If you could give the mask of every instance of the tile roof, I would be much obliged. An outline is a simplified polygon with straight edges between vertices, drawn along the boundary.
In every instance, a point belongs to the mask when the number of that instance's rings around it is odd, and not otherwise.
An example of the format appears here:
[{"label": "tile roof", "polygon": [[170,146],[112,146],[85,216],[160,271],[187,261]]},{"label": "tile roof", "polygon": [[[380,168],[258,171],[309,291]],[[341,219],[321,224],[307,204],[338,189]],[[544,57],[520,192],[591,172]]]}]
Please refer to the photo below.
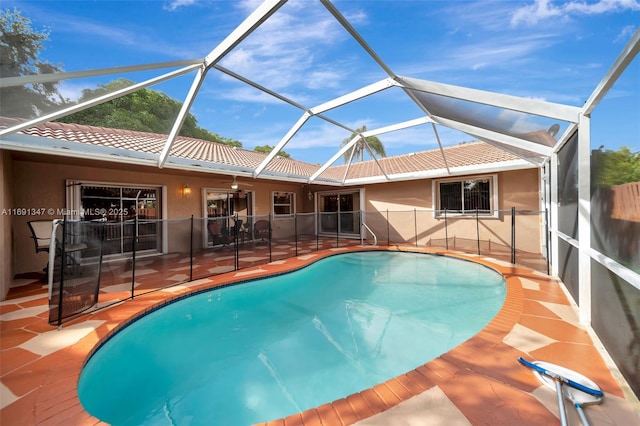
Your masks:
[{"label": "tile roof", "polygon": [[[441,170],[447,167],[452,168],[505,162],[519,160],[518,157],[484,142],[472,142],[443,148],[446,156],[446,164],[440,151],[436,149],[397,156],[378,159],[380,167],[373,161],[351,164],[347,179],[359,179],[377,176],[381,175],[380,166],[387,175],[395,175],[433,170]],[[335,177],[341,177],[345,174],[346,164],[329,168],[328,175]]]},{"label": "tile roof", "polygon": [[[446,165],[439,148],[431,150],[391,157],[382,158],[377,161],[388,176],[445,169],[447,165],[451,168],[491,164],[519,160],[519,157],[484,142],[473,142],[443,148],[447,159]],[[155,155],[160,154],[167,139],[166,135],[145,132],[54,122],[48,122],[23,130],[22,134],[82,143],[102,147],[112,148]],[[170,152],[170,157],[194,160],[228,166],[256,169],[268,154],[188,137],[179,136],[174,143]],[[276,157],[270,162],[265,171],[290,177],[307,178],[317,171],[320,166],[282,157]],[[349,168],[347,179],[355,179],[370,178],[383,175],[377,163],[372,160],[353,164]],[[320,176],[321,180],[342,181],[347,165],[331,166]],[[11,119],[3,119],[0,123],[0,128],[13,124]]]},{"label": "tile roof", "polygon": [[[54,122],[47,122],[35,127],[25,129],[20,133],[36,136],[77,142],[99,146],[142,152],[159,155],[162,151],[168,135],[154,133]],[[187,137],[179,136],[174,143],[170,152],[170,156],[187,159],[203,161],[226,165],[256,168],[266,156],[265,154],[208,141]],[[317,170],[318,166],[294,160],[283,158],[275,158],[266,169],[279,173],[309,176]]]}]

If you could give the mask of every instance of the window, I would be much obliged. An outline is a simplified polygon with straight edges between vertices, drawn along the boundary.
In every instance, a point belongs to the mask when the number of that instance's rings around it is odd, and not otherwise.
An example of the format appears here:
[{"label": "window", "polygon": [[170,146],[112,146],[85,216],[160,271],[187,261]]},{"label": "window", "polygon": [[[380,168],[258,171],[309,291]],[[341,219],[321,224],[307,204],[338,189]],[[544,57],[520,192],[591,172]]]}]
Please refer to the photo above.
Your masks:
[{"label": "window", "polygon": [[295,194],[292,192],[272,192],[273,206],[272,208],[274,216],[291,215],[295,214]]},{"label": "window", "polygon": [[497,193],[493,185],[497,182],[495,176],[482,176],[470,179],[456,180],[445,180],[435,181],[436,201],[436,216],[442,216],[445,210],[450,214],[475,214],[477,208],[478,214],[487,215],[494,215],[493,209],[497,201],[493,199]]}]

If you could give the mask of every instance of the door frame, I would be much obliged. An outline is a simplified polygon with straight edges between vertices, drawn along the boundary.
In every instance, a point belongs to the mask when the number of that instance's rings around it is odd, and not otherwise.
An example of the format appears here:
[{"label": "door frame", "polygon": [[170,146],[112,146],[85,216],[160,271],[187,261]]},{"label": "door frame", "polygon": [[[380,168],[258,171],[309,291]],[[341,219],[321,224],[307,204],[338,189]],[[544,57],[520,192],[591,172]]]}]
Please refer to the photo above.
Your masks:
[{"label": "door frame", "polygon": [[[151,255],[164,254],[168,253],[168,238],[166,238],[168,230],[168,225],[166,220],[168,212],[167,209],[167,185],[161,185],[141,184],[133,182],[93,181],[89,181],[85,179],[65,179],[65,185],[66,189],[65,194],[66,213],[68,214],[68,219],[73,220],[80,221],[84,220],[84,214],[81,198],[81,186],[88,186],[118,187],[123,188],[146,188],[159,190],[160,200],[156,208],[160,215],[158,219],[161,225],[160,240],[157,249],[141,251],[140,255]],[[128,252],[120,252],[119,254],[105,255],[104,260],[115,260],[122,259]]]},{"label": "door frame", "polygon": [[[214,187],[202,187],[202,216],[205,223],[202,230],[202,247],[207,248],[214,247],[209,245],[208,222],[210,218],[208,207],[208,192],[225,193],[227,194],[227,202],[232,211],[228,210],[226,216],[218,216],[218,217],[230,219],[235,217],[236,210],[233,194],[239,191],[229,190],[228,188]],[[254,190],[242,190],[246,195],[249,200],[247,203],[247,209],[246,222],[250,223],[251,228],[253,226],[255,207],[255,200],[256,198]],[[231,223],[227,223],[227,227],[231,227]]]},{"label": "door frame", "polygon": [[[340,197],[340,195],[348,194],[352,195],[357,193],[359,197],[359,205],[353,207],[352,213],[358,213],[362,216],[364,214],[365,198],[365,188],[354,188],[352,189],[348,189],[321,191],[316,192],[315,205],[315,209],[318,219],[323,212],[321,209],[321,205],[323,197],[333,195]],[[358,225],[359,232],[343,233],[340,228],[340,221],[338,220],[336,224],[338,228],[338,236],[346,238],[360,238],[362,233],[362,228],[360,224],[362,221],[362,217],[359,218]],[[316,220],[316,233],[319,235],[335,235],[335,232],[323,232],[321,229],[321,220]],[[336,213],[340,214],[340,203],[338,198],[338,210]]]}]

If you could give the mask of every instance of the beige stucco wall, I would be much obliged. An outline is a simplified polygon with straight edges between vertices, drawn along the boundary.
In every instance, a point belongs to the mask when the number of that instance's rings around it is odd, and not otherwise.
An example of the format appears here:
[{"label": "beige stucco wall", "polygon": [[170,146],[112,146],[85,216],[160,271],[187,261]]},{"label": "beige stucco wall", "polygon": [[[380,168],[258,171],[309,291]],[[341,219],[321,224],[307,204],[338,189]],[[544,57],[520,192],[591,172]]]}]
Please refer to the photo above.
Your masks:
[{"label": "beige stucco wall", "polygon": [[[93,182],[121,184],[162,186],[166,188],[165,219],[194,217],[202,219],[204,212],[204,188],[228,189],[232,176],[226,176],[93,161],[89,159],[76,159],[0,151],[0,175],[4,179],[0,188],[0,198],[5,206],[25,208],[43,208],[45,213],[40,216],[22,216],[2,217],[0,224],[0,237],[3,249],[1,257],[3,298],[13,275],[41,270],[47,263],[46,253],[36,254],[26,222],[35,219],[54,219],[62,216],[46,214],[47,209],[59,210],[66,208],[66,179],[87,184]],[[418,233],[417,243],[422,246],[445,237],[444,220],[433,216],[432,180],[422,180],[369,185],[365,187],[365,222],[373,229],[382,244],[387,243],[387,234],[392,243],[404,242],[415,243],[416,228]],[[500,209],[539,210],[538,169],[497,173]],[[271,211],[271,191],[296,192],[296,209],[297,213],[314,212],[314,206],[307,196],[310,187],[306,185],[257,179],[250,182],[254,186],[242,188],[254,192],[254,215],[269,215]],[[540,230],[542,217],[538,215],[517,217],[517,249],[533,252],[540,252]],[[510,245],[511,231],[510,215],[501,214],[498,218],[484,219],[480,225],[480,240]],[[476,239],[476,223],[473,217],[448,219],[447,233],[449,238]],[[277,218],[272,221],[274,237],[291,237],[293,233],[293,219]],[[189,250],[188,238],[173,238],[168,238],[169,252]],[[298,227],[307,222],[309,229],[314,230],[314,217],[298,217]],[[187,198],[181,193],[185,183],[191,187],[191,195]],[[327,190],[331,188],[311,187],[313,192]],[[387,214],[390,224],[387,228]],[[205,232],[201,226],[198,232]]]},{"label": "beige stucco wall", "polygon": [[7,212],[13,207],[12,198],[11,173],[11,167],[10,156],[7,151],[0,150],[0,213],[0,242],[2,249],[0,252],[0,300],[4,300],[9,290],[12,280],[13,274],[11,242],[12,242],[12,224],[13,216]]},{"label": "beige stucco wall", "polygon": [[[13,205],[17,207],[32,208],[44,208],[45,214],[38,216],[24,216],[14,217],[11,223],[12,244],[3,244],[3,247],[13,247],[12,254],[2,254],[13,261],[13,274],[40,271],[47,264],[47,257],[45,253],[36,254],[26,221],[37,219],[49,219],[62,218],[58,214],[51,215],[46,212],[50,207],[56,211],[66,208],[66,179],[84,183],[97,182],[120,184],[166,186],[166,199],[164,203],[167,210],[166,218],[190,218],[192,214],[197,218],[203,217],[204,200],[203,188],[212,188],[228,190],[232,176],[198,174],[168,169],[98,162],[82,159],[73,159],[24,154],[13,154],[13,160],[6,169],[12,171],[4,173],[9,176],[6,181],[7,193],[13,192]],[[303,186],[295,183],[260,180],[251,181],[253,186],[245,189],[254,191],[255,215],[268,215],[271,211],[271,191],[285,191],[296,192],[296,208],[297,212],[312,211],[313,205],[306,196],[302,196]],[[169,238],[169,251],[188,251],[188,242]],[[187,197],[183,196],[182,189],[186,183],[191,187],[191,195]],[[279,227],[282,223],[274,223],[274,234]]]},{"label": "beige stucco wall", "polygon": [[[500,213],[497,218],[482,218],[477,230],[475,216],[459,217],[448,217],[445,231],[445,219],[435,218],[433,212],[432,179],[423,180],[371,185],[366,187],[366,224],[373,229],[380,242],[386,243],[388,237],[391,243],[405,242],[415,244],[417,231],[417,244],[421,246],[430,244],[436,240],[444,241],[446,235],[451,242],[455,238],[458,245],[470,244],[474,246],[478,232],[482,242],[511,246],[511,213]],[[499,210],[509,210],[514,207],[518,210],[538,210],[540,206],[538,186],[538,168],[497,173]],[[541,227],[543,216],[539,214],[516,216],[516,247],[520,250],[537,253],[541,251]],[[386,221],[387,216],[390,224],[388,228]]]}]

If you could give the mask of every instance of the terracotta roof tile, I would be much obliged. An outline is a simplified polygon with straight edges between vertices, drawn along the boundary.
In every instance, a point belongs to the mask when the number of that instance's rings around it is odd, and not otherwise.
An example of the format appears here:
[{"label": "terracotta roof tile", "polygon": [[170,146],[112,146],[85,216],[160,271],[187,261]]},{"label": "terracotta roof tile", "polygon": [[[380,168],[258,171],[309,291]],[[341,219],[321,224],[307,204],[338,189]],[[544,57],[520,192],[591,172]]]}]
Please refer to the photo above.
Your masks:
[{"label": "terracotta roof tile", "polygon": [[[423,171],[445,169],[447,164],[451,168],[516,160],[520,158],[485,142],[474,142],[444,148],[447,160],[446,165],[439,149],[425,151],[392,157],[380,158],[378,162],[387,175],[393,175]],[[47,122],[31,128],[25,129],[21,133],[34,136],[72,141],[94,145],[159,155],[163,148],[168,136],[145,132],[52,122]],[[178,136],[171,149],[170,156],[174,157],[253,169],[259,166],[266,154],[193,138]],[[320,168],[316,165],[286,158],[276,157],[267,166],[266,171],[289,176],[309,177]],[[351,164],[348,173],[348,179],[382,176],[378,163],[372,160]],[[345,174],[346,164],[328,168],[320,178],[341,181]],[[4,119],[0,122],[0,128],[10,126],[16,120]]]},{"label": "terracotta roof tile", "polygon": [[[473,142],[444,148],[447,162],[446,164],[439,149],[432,150],[379,159],[378,162],[387,175],[399,174],[432,170],[445,169],[447,165],[451,168],[518,160],[518,157],[484,142]],[[352,164],[349,170],[348,179],[373,177],[381,175],[380,169],[374,161]],[[344,174],[346,165],[332,167],[323,173],[322,177],[341,178]]]}]

